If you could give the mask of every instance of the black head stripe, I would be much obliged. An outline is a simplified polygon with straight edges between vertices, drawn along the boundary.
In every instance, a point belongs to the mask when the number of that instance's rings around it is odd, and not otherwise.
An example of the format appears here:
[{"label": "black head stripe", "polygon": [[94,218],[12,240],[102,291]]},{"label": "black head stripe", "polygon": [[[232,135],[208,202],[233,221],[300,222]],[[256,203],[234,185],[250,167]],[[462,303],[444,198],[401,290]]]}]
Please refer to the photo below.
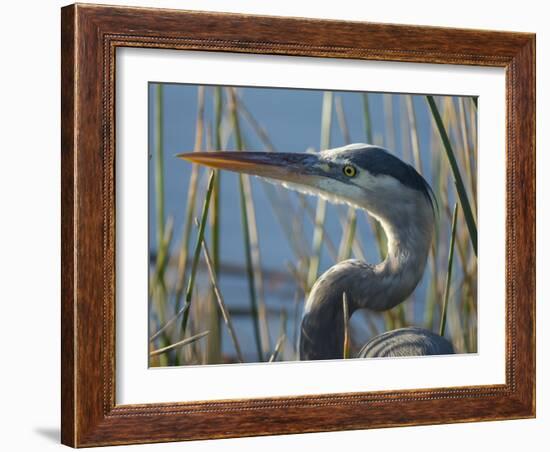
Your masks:
[{"label": "black head stripe", "polygon": [[345,158],[358,167],[367,171],[374,175],[385,175],[393,177],[406,186],[419,191],[425,195],[433,205],[435,198],[433,191],[425,179],[414,168],[386,150],[380,147],[366,145],[363,147],[343,148],[338,151],[338,158]]}]

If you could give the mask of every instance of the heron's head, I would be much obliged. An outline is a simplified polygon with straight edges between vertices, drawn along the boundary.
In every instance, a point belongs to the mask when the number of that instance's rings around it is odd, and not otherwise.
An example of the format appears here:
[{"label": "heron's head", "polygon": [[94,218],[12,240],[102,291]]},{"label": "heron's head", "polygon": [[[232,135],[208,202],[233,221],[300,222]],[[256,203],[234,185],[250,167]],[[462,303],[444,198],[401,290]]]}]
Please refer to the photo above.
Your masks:
[{"label": "heron's head", "polygon": [[325,198],[331,202],[347,204],[368,210],[373,215],[383,220],[398,212],[401,216],[408,211],[414,215],[420,208],[427,208],[433,213],[434,200],[432,190],[426,181],[414,168],[380,147],[364,144],[353,144],[344,147],[327,150],[317,154],[308,153],[230,152],[198,152],[179,154],[180,158],[210,167],[258,176],[283,185],[288,188]]}]

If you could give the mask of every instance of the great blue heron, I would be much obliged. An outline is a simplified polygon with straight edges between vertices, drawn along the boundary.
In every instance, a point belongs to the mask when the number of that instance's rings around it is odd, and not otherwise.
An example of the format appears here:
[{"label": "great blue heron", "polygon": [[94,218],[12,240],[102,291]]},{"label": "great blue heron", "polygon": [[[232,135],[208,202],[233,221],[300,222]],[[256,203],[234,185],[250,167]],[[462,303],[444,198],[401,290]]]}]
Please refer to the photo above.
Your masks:
[{"label": "great blue heron", "polygon": [[[294,190],[323,197],[332,203],[342,203],[365,210],[381,224],[387,237],[387,255],[383,262],[373,265],[354,259],[342,261],[328,269],[314,284],[307,299],[301,324],[300,345],[300,360],[342,359],[344,351],[344,320],[343,297],[345,292],[348,303],[348,315],[361,308],[383,311],[394,307],[405,300],[413,291],[423,275],[434,230],[434,195],[428,183],[416,170],[383,148],[365,144],[353,144],[317,153],[219,152],[199,152],[179,154],[180,158],[203,165],[262,177]],[[403,328],[384,333],[370,340],[359,352],[359,357],[436,355],[454,353],[451,343],[443,337],[422,328]]]}]

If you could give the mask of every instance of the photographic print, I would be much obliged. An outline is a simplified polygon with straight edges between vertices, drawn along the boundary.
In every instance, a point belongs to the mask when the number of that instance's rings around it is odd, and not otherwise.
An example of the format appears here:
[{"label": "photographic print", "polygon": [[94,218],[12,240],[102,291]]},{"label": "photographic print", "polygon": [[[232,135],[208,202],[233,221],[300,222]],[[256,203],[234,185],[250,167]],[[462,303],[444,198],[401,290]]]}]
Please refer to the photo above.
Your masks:
[{"label": "photographic print", "polygon": [[149,367],[441,355],[477,353],[477,98],[456,96],[149,83]]},{"label": "photographic print", "polygon": [[526,33],[200,12],[75,4],[62,8],[62,184],[61,437],[64,444],[77,447],[364,429],[535,417],[535,35]]}]

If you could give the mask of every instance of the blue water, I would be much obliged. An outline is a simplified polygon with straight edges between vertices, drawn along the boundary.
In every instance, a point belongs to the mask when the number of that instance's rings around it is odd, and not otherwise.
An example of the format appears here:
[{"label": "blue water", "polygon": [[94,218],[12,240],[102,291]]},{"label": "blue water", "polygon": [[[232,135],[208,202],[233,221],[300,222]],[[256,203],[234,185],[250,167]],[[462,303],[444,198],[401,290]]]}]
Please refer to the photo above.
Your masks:
[{"label": "blue water", "polygon": [[[309,149],[319,150],[321,131],[322,91],[286,89],[240,88],[238,92],[241,100],[266,131],[276,150],[287,152],[304,152]],[[191,165],[173,156],[178,152],[193,151],[197,106],[197,85],[170,84],[164,86],[164,125],[163,129],[165,182],[165,214],[174,218],[174,232],[173,249],[178,249],[182,233]],[[251,180],[257,219],[262,264],[262,268],[286,271],[288,262],[295,262],[295,256],[262,186],[267,183],[253,177]],[[237,175],[227,172],[221,172],[221,262],[244,265],[245,260],[239,203]],[[402,137],[402,125],[398,123],[400,113],[405,107],[401,95],[368,93],[374,143],[388,147],[399,156],[412,163],[409,150],[404,154],[405,143]],[[431,183],[431,153],[432,121],[424,96],[413,96],[420,146],[423,151],[424,177]],[[341,97],[352,142],[367,142],[361,94],[353,92],[335,92],[335,97]],[[220,285],[227,304],[231,307],[245,307],[249,305],[247,285],[243,269],[243,278],[220,274]],[[266,302],[268,306],[286,309],[290,320],[293,315],[293,284],[288,284],[281,290],[266,288]],[[347,207],[328,205],[325,228],[337,248],[342,234],[339,218],[346,215]],[[156,253],[156,236],[154,158],[150,158],[149,225],[150,253]],[[361,236],[367,261],[374,262],[380,259],[366,217],[360,212],[357,233]],[[247,354],[253,352],[251,331],[249,318],[240,317],[235,321]],[[245,119],[240,119],[247,150],[266,150]],[[155,84],[150,84],[149,131],[150,154],[153,154],[156,134],[154,119],[154,106]],[[388,96],[393,108],[394,134],[390,135],[384,124],[384,96]],[[205,94],[205,117],[210,131],[213,123],[213,87],[207,87]],[[331,138],[331,148],[345,144],[333,107]],[[324,248],[320,268],[320,273],[335,263]],[[312,228],[311,221],[299,219],[304,223],[307,248],[311,246]],[[279,318],[275,315],[269,318],[274,341],[279,330]],[[427,271],[424,280],[417,290],[419,300],[423,300],[426,283],[429,276]],[[295,194],[290,194],[297,212],[303,212]],[[414,308],[417,318],[422,319],[422,306],[417,302]],[[317,199],[308,196],[307,201],[314,211]],[[201,190],[205,185],[205,172],[201,169]],[[235,149],[232,137],[227,143],[226,149]],[[194,235],[189,243],[194,244]]]}]

